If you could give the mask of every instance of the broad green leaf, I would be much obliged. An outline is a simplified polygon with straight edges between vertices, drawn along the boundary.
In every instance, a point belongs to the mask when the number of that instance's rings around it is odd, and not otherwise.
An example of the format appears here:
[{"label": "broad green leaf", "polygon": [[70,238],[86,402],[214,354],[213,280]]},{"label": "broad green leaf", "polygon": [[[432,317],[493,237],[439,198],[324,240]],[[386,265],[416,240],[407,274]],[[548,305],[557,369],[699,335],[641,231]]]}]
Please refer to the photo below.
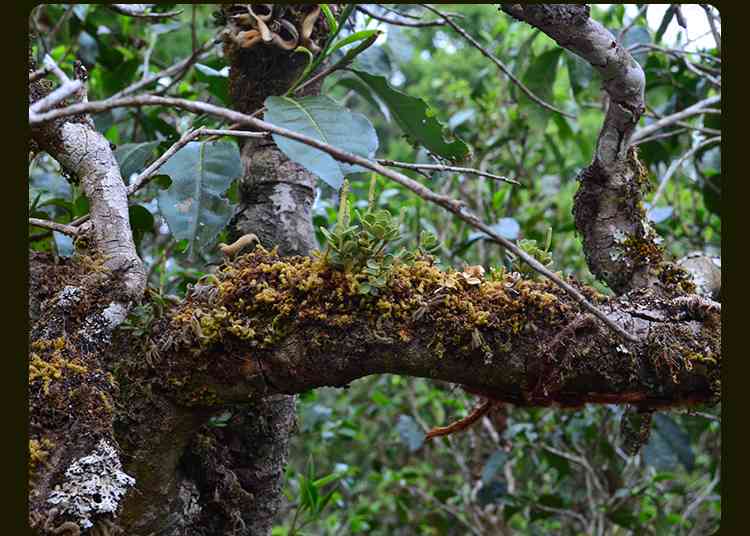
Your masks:
[{"label": "broad green leaf", "polygon": [[380,101],[375,97],[369,87],[358,78],[354,77],[345,77],[337,80],[335,84],[354,91],[374,107],[375,109],[380,111],[386,119],[390,121],[390,114],[388,108]]},{"label": "broad green leaf", "polygon": [[[558,64],[562,51],[560,47],[545,52],[534,58],[524,74],[523,82],[530,91],[538,97],[549,104],[553,104],[553,88],[558,71]],[[519,105],[527,116],[532,128],[538,131],[543,131],[552,112],[544,108],[529,98],[526,94],[519,91],[518,96]]]},{"label": "broad green leaf", "polygon": [[390,76],[392,71],[391,61],[388,55],[385,51],[383,47],[377,46],[369,48],[356,57],[353,63],[354,68],[368,73],[374,75]]},{"label": "broad green leaf", "polygon": [[157,141],[141,143],[131,143],[118,146],[114,153],[116,159],[119,165],[122,178],[128,183],[130,177],[134,174],[140,173],[145,167],[147,162],[153,157],[154,153],[160,142]]},{"label": "broad green leaf", "polygon": [[[622,45],[623,47],[628,48],[637,44],[651,44],[651,37],[648,28],[641,26],[634,26],[625,34]],[[634,59],[641,65],[645,65],[648,55],[648,50],[644,49],[633,54]]]},{"label": "broad green leaf", "polygon": [[419,98],[413,97],[392,88],[383,76],[374,75],[359,69],[352,69],[388,107],[395,120],[413,144],[420,144],[433,153],[454,162],[461,162],[469,156],[469,147],[461,140],[457,138],[450,142],[446,141],[444,134],[444,127],[434,116],[434,111],[430,110],[426,102]]},{"label": "broad green leaf", "polygon": [[181,149],[161,168],[161,172],[171,177],[172,183],[168,190],[159,191],[158,205],[176,239],[188,241],[191,257],[194,258],[196,250],[204,250],[212,245],[217,235],[227,224],[231,216],[231,207],[223,195],[233,182],[243,172],[238,147],[232,142],[219,141],[210,143],[192,142]]},{"label": "broad green leaf", "polygon": [[154,226],[154,217],[146,208],[141,205],[133,205],[129,207],[129,219],[135,243],[139,245],[144,235],[149,232],[153,232]]},{"label": "broad green leaf", "polygon": [[[369,159],[373,157],[378,147],[378,137],[372,125],[364,115],[352,112],[327,97],[310,97],[296,98],[271,96],[264,102],[267,109],[265,116],[266,121],[328,144],[340,149]],[[274,134],[273,139],[281,150],[292,160],[302,165],[317,175],[325,182],[335,189],[339,189],[345,176],[351,173],[366,171],[361,166],[354,166],[337,161],[330,155],[307,145]]]},{"label": "broad green leaf", "polygon": [[415,421],[411,417],[404,415],[400,415],[397,424],[397,430],[402,442],[407,445],[410,451],[413,452],[419,449],[423,444],[425,437],[424,433]]}]

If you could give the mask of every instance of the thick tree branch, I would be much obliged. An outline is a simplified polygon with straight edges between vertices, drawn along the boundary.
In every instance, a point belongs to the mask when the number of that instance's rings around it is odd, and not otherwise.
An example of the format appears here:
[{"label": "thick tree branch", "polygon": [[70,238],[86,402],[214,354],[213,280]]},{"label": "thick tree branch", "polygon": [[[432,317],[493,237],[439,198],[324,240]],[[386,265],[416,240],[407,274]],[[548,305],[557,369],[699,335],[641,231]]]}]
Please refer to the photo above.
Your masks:
[{"label": "thick tree branch", "polygon": [[[681,300],[678,293],[666,300],[648,291],[627,300],[603,300],[609,317],[639,337],[641,342],[624,344],[585,313],[575,301],[549,282],[524,280],[517,274],[508,274],[500,281],[484,281],[474,286],[456,272],[441,272],[424,261],[398,268],[378,297],[359,295],[356,276],[326,266],[322,260],[295,258],[286,260],[262,250],[240,258],[218,271],[216,284],[199,289],[171,317],[160,337],[163,369],[181,385],[192,385],[179,396],[190,398],[206,391],[229,401],[276,393],[298,393],[324,385],[341,386],[372,373],[398,373],[464,384],[470,392],[517,405],[551,405],[576,406],[586,403],[635,403],[655,408],[716,400],[719,392],[721,359],[719,309],[706,299],[703,305]],[[204,349],[200,356],[191,350],[198,346]]]}]

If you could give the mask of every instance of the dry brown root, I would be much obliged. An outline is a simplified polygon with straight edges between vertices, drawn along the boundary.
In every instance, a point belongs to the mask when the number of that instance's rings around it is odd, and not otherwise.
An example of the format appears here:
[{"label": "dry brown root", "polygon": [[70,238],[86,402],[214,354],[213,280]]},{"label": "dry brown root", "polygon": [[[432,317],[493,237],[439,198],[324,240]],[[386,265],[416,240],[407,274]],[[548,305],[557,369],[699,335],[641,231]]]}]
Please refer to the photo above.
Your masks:
[{"label": "dry brown root", "polygon": [[256,243],[260,244],[258,237],[253,233],[248,233],[239,238],[231,244],[219,243],[218,247],[224,256],[230,258],[235,256],[246,247]]},{"label": "dry brown root", "polygon": [[476,407],[464,418],[454,422],[447,426],[443,427],[435,427],[428,432],[425,437],[425,442],[435,437],[449,435],[466,429],[470,427],[482,417],[486,415],[497,405],[502,403],[488,398],[483,403]]}]

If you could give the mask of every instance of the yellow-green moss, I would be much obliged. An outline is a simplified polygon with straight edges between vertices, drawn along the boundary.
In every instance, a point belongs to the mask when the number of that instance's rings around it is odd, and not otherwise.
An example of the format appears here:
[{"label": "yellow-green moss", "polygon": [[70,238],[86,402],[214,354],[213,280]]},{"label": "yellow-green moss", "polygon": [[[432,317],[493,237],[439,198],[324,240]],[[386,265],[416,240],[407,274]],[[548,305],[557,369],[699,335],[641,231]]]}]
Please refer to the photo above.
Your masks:
[{"label": "yellow-green moss", "polygon": [[50,450],[55,446],[53,442],[48,439],[43,437],[41,440],[33,439],[29,439],[29,477],[31,478],[34,472],[39,465],[45,463],[49,455]]},{"label": "yellow-green moss", "polygon": [[29,386],[39,381],[42,385],[42,389],[45,395],[49,393],[49,388],[52,382],[61,380],[64,376],[66,371],[81,375],[87,373],[88,369],[76,358],[71,359],[64,357],[63,351],[66,347],[65,338],[61,337],[53,340],[38,340],[31,343],[32,350],[47,353],[43,359],[37,352],[30,353],[29,366]]}]

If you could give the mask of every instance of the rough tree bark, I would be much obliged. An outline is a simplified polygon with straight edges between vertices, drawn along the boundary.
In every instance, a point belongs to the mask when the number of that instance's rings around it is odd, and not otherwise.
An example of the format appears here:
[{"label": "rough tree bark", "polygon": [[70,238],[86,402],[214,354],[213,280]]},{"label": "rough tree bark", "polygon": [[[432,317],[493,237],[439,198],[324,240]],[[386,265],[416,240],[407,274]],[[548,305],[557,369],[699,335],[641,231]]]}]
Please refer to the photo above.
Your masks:
[{"label": "rough tree bark", "polygon": [[[628,141],[643,107],[643,77],[639,67],[601,26],[590,20],[586,6],[510,5],[501,9],[537,27],[602,71],[611,102],[592,164],[583,172],[575,210],[590,268],[619,294],[608,299],[571,281],[613,321],[637,337],[638,342],[624,342],[554,284],[509,273],[499,281],[479,280],[455,271],[440,272],[428,258],[395,268],[380,296],[358,295],[356,274],[346,273],[308,255],[315,244],[310,220],[315,178],[285,158],[269,141],[249,140],[243,147],[242,207],[232,222],[232,234],[256,233],[264,247],[221,266],[213,283],[192,288],[183,302],[136,334],[115,329],[144,290],[143,268],[134,248],[127,215],[127,195],[109,146],[83,116],[42,123],[32,130],[33,140],[80,180],[92,206],[90,225],[73,260],[56,261],[38,253],[30,255],[30,410],[31,414],[30,523],[39,534],[78,533],[81,529],[100,534],[268,534],[279,502],[286,443],[294,425],[294,394],[323,385],[340,386],[372,373],[400,373],[460,383],[472,392],[514,404],[577,406],[587,403],[634,403],[649,409],[716,401],[720,398],[721,346],[720,304],[696,295],[688,274],[664,261],[640,207],[645,176]],[[249,45],[247,29],[230,24],[237,12],[228,9],[227,50],[236,109],[247,114],[258,109],[267,95],[283,93],[299,71],[302,59],[273,47]],[[208,418],[230,407],[234,416],[226,430],[206,428]],[[31,84],[30,103],[43,98],[51,90],[41,81]],[[320,18],[311,38],[326,35]],[[310,12],[303,8],[298,23]]]}]

